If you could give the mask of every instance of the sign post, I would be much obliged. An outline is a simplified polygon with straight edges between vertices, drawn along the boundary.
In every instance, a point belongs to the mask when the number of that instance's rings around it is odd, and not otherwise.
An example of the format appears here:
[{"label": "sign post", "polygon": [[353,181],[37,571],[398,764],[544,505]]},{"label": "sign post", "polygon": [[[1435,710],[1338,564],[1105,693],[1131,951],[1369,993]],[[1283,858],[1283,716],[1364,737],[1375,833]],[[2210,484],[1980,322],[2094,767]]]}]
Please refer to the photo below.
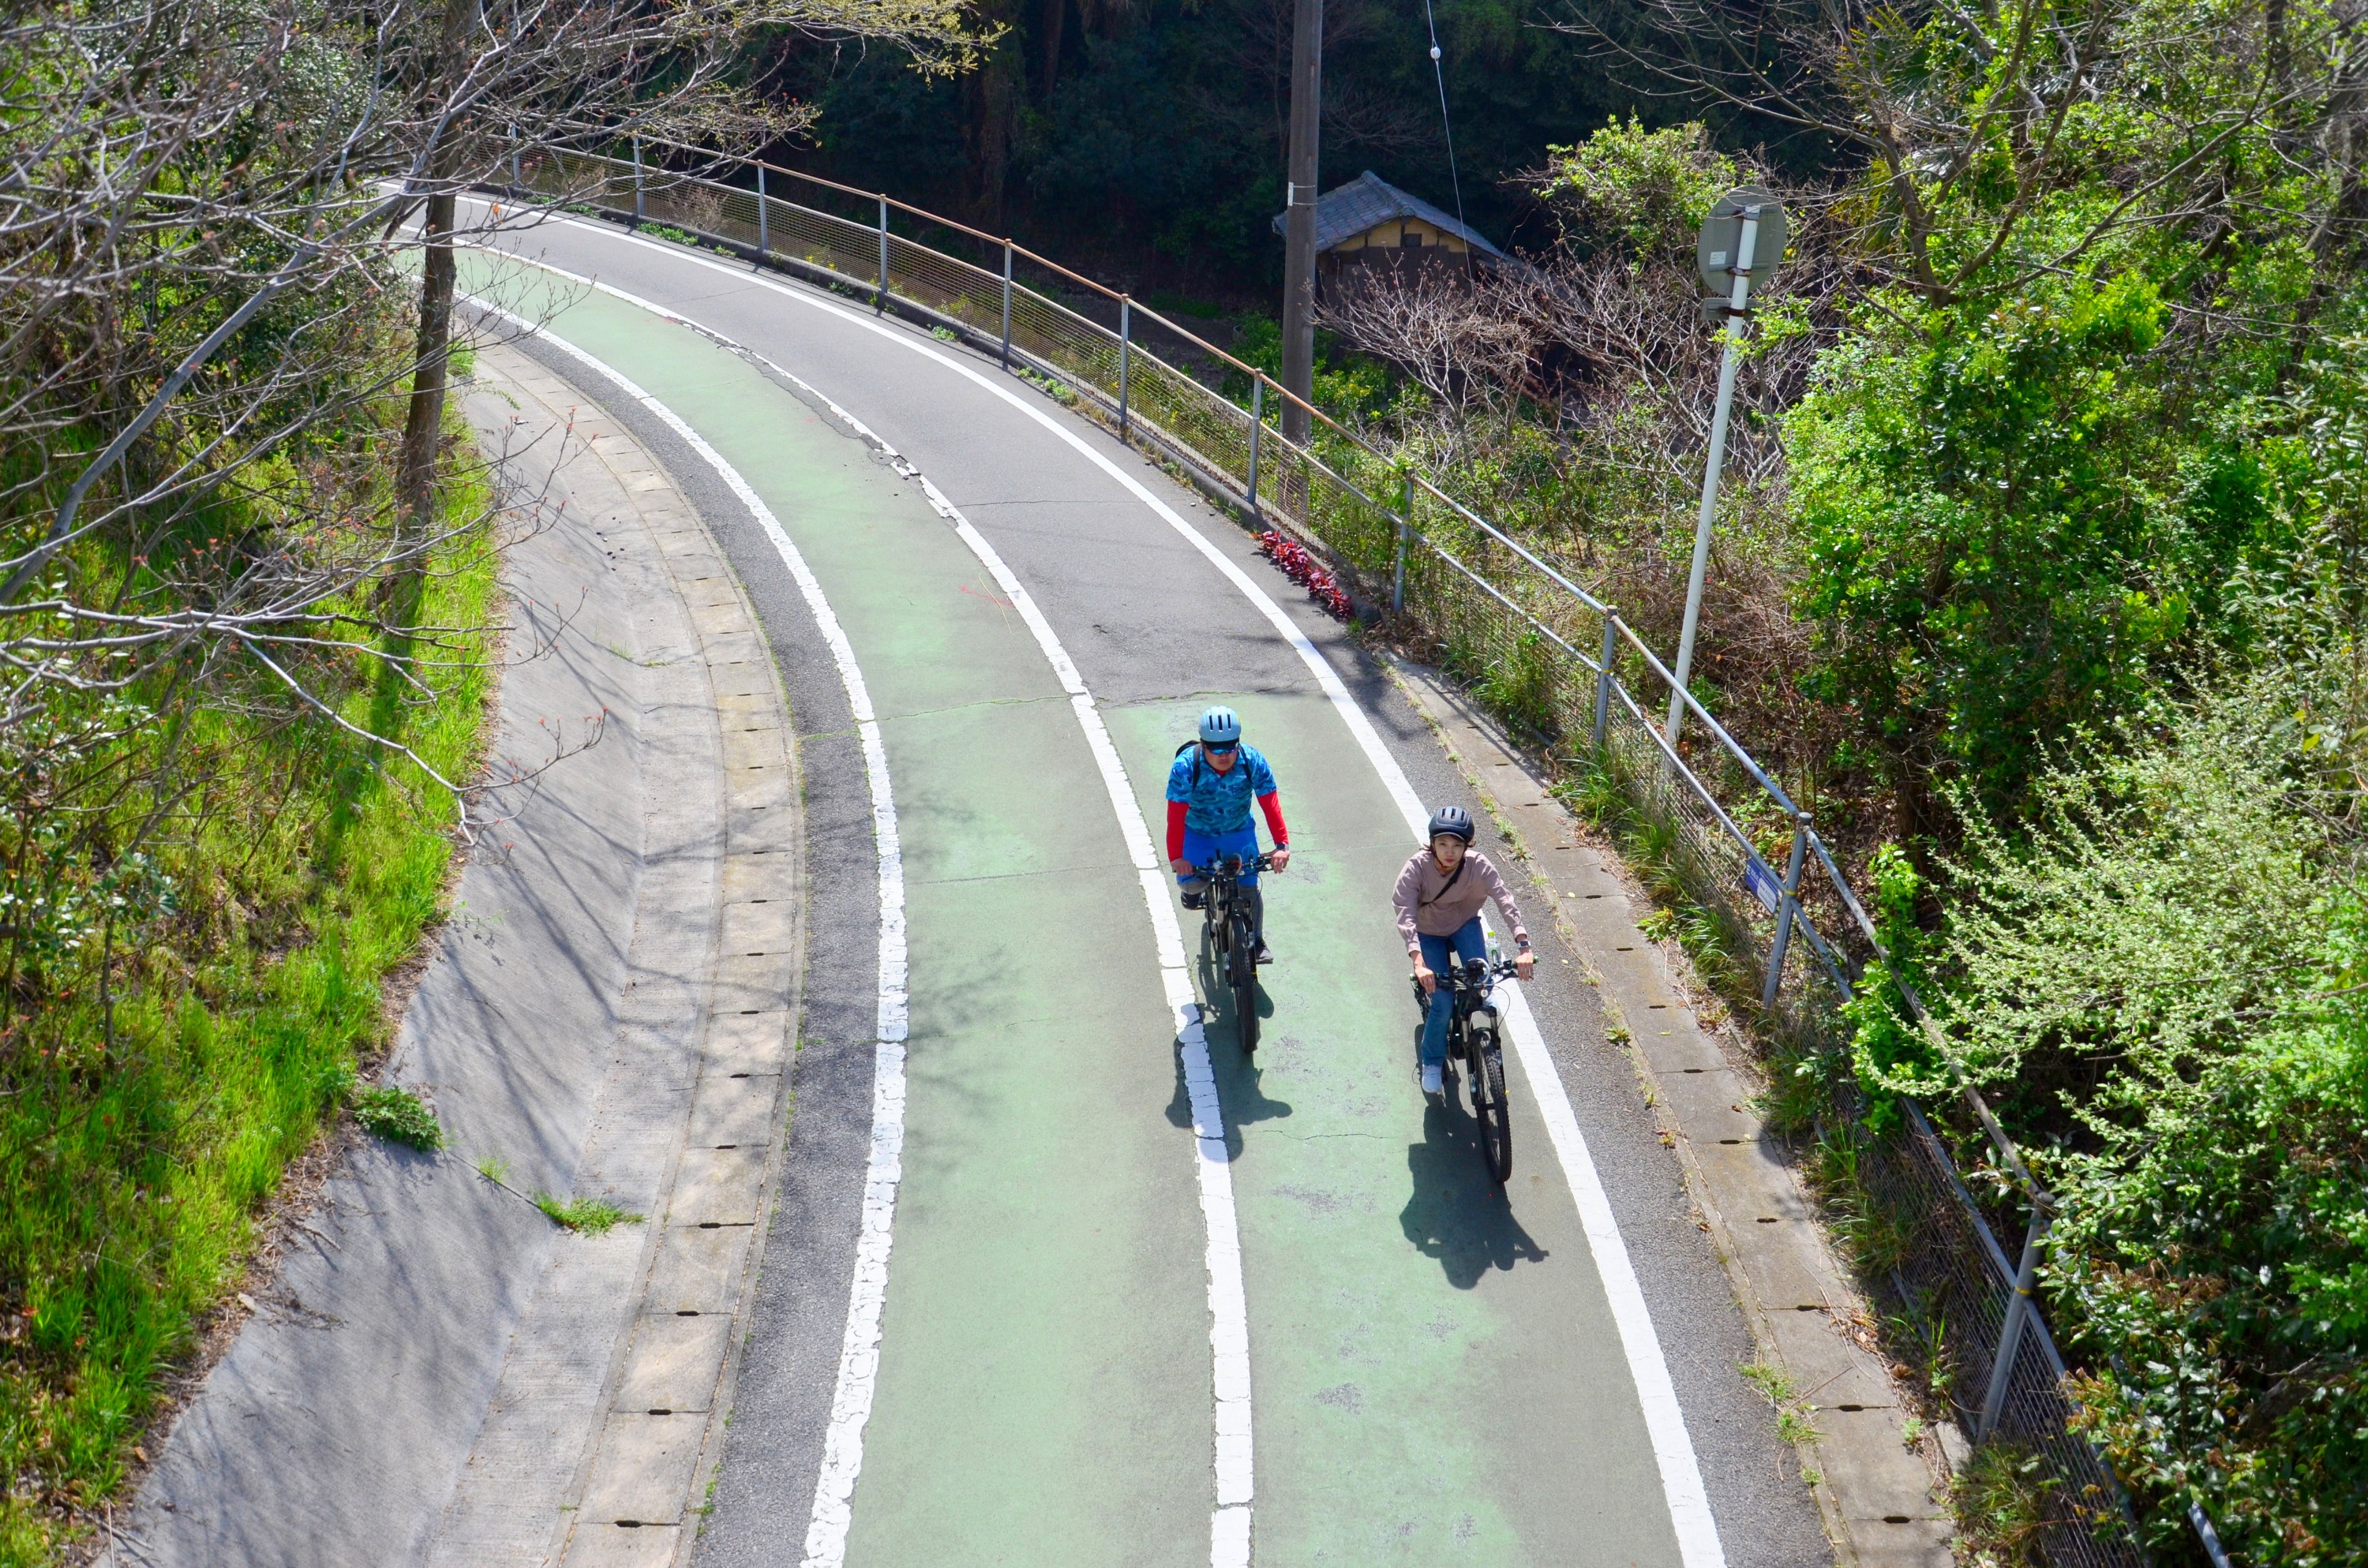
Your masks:
[{"label": "sign post", "polygon": [[1715,509],[1743,337],[1748,329],[1752,290],[1770,280],[1783,255],[1787,217],[1774,196],[1748,186],[1722,196],[1703,222],[1698,241],[1698,267],[1709,297],[1702,307],[1705,317],[1726,327],[1680,638],[1664,734],[1673,752],[1680,734],[1707,569]]}]

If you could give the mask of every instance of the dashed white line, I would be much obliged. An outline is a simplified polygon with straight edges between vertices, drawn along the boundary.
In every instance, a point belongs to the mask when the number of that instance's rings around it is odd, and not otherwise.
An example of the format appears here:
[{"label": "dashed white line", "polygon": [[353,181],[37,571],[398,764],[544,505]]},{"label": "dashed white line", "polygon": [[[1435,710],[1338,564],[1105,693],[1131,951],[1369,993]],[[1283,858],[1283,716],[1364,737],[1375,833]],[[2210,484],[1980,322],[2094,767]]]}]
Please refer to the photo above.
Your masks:
[{"label": "dashed white line", "polygon": [[905,1043],[908,1032],[908,970],[901,846],[882,734],[850,642],[810,568],[773,513],[733,465],[670,408],[614,368],[544,327],[477,299],[478,307],[509,321],[603,376],[673,430],[712,468],[756,518],[787,567],[829,648],[858,729],[871,800],[878,864],[879,938],[872,1130],[853,1280],[833,1402],[802,1568],[839,1568],[844,1562],[853,1490],[861,1467],[863,1434],[876,1391],[879,1344],[904,1136]]}]

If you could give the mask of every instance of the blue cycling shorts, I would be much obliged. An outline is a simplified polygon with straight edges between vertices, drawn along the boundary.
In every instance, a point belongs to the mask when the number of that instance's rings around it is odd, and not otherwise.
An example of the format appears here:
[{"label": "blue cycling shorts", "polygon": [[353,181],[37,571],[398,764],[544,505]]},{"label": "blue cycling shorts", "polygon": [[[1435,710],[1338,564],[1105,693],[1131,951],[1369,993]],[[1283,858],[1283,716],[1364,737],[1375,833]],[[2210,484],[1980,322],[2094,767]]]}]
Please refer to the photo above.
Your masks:
[{"label": "blue cycling shorts", "polygon": [[[1258,835],[1254,824],[1229,834],[1203,835],[1187,826],[1184,835],[1182,858],[1190,865],[1196,868],[1211,866],[1223,856],[1239,856],[1244,863],[1245,869],[1240,879],[1241,886],[1256,886],[1258,881],[1257,873],[1247,869],[1258,852]],[[1178,874],[1177,879],[1179,884],[1194,880],[1187,874]]]}]

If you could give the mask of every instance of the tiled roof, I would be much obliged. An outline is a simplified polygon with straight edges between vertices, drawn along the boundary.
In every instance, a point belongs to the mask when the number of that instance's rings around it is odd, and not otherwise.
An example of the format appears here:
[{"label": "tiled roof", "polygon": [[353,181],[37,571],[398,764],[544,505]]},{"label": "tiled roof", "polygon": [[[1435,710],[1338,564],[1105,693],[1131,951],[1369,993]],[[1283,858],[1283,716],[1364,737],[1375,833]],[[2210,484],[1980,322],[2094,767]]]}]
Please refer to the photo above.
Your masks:
[{"label": "tiled roof", "polygon": [[[1357,179],[1321,195],[1315,205],[1315,246],[1319,253],[1328,251],[1348,239],[1385,222],[1414,217],[1463,239],[1480,252],[1501,258],[1505,254],[1484,237],[1439,209],[1391,185],[1368,169]],[[1278,233],[1285,232],[1285,214],[1277,214],[1272,224]]]}]

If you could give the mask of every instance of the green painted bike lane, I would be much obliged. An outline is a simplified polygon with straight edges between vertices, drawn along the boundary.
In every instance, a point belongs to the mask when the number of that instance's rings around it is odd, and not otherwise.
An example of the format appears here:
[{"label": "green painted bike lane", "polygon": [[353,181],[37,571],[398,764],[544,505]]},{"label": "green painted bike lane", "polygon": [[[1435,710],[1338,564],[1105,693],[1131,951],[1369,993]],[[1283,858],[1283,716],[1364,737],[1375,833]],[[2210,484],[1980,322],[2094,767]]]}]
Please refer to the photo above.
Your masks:
[{"label": "green painted bike lane", "polygon": [[[589,293],[559,312],[552,329],[624,373],[692,425],[766,500],[798,545],[848,633],[882,722],[903,844],[910,959],[906,1127],[873,1410],[865,1435],[847,1560],[857,1568],[962,1564],[1172,1564],[1208,1561],[1212,1393],[1203,1233],[1188,1113],[1178,1108],[1171,1024],[1137,881],[1075,715],[1034,640],[971,553],[909,482],[736,356],[622,301]],[[811,1497],[780,1499],[802,1517]]]},{"label": "green painted bike lane", "polygon": [[[1390,910],[1391,887],[1412,846],[1403,819],[1347,727],[1321,694],[1212,693],[1105,712],[1145,811],[1156,811],[1167,759],[1207,701],[1230,701],[1276,769],[1294,845],[1291,869],[1263,879],[1275,964],[1263,971],[1262,1041],[1253,1062],[1235,1047],[1229,993],[1202,964],[1195,980],[1212,1006],[1211,1053],[1237,1152],[1233,1169],[1250,1321],[1258,1492],[1255,1556],[1261,1568],[1319,1564],[1676,1564],[1678,1546],[1634,1383],[1573,1200],[1519,1064],[1507,1062],[1515,1106],[1515,1175],[1504,1191],[1487,1178],[1468,1110],[1427,1108],[1412,1074],[1418,1022]],[[1199,953],[1198,925],[1186,926],[1188,953]]]}]

